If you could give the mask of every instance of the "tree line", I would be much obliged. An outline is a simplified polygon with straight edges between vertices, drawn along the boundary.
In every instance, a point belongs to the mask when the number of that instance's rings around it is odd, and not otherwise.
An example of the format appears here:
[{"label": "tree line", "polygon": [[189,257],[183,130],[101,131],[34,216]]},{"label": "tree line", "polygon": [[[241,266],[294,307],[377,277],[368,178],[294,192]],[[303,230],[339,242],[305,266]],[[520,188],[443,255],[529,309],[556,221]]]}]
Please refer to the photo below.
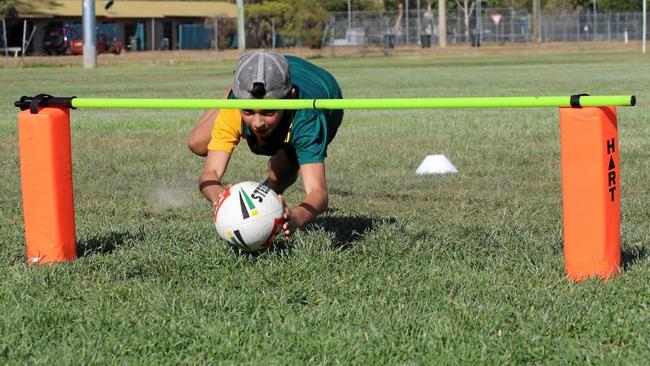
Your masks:
[{"label": "tree line", "polygon": [[[332,12],[348,10],[348,0],[244,0],[246,8],[252,7],[252,11],[257,15],[262,10],[276,11],[280,9],[303,9],[316,15]],[[567,11],[593,8],[594,1],[598,10],[623,11],[642,11],[642,2],[638,0],[543,0],[541,7],[546,10],[563,10]],[[407,0],[350,0],[351,9],[355,11],[366,11],[397,10],[404,7]],[[490,8],[523,8],[532,9],[534,0],[482,0],[482,6]],[[0,0],[0,18],[9,17],[15,14],[16,0]],[[460,0],[445,0],[447,9],[452,10],[462,6]],[[421,6],[425,7],[430,6],[435,9],[439,0],[421,0]],[[408,0],[410,9],[414,9],[416,5],[416,0]],[[233,4],[237,0],[227,0]],[[474,4],[474,0],[468,2]]]},{"label": "tree line", "polygon": [[[321,46],[333,12],[343,12],[348,10],[348,4],[352,11],[404,11],[406,7],[415,11],[418,0],[244,0],[247,35],[246,43],[252,47],[270,47],[275,43],[277,47],[299,45],[316,48]],[[483,8],[505,8],[529,11],[534,14],[540,11],[570,12],[575,11],[593,11],[595,5],[596,11],[642,11],[642,2],[638,0],[480,0]],[[469,15],[475,8],[477,0],[421,0],[419,5],[424,9],[437,9],[442,1],[448,13],[459,11]],[[224,18],[219,21],[219,45],[226,48],[233,45],[236,35],[236,20]],[[16,0],[0,0],[0,19],[15,16]],[[226,0],[235,4],[237,0]],[[222,0],[206,0],[210,1],[224,1]],[[205,25],[212,25],[209,21]]]},{"label": "tree line", "polygon": [[[407,5],[409,9],[416,10],[418,0],[409,0],[408,4],[404,0],[349,0],[318,0],[244,0],[248,46],[255,47],[270,47],[273,43],[273,28],[276,29],[276,46],[289,46],[297,44],[314,48],[320,47],[332,12],[346,12],[349,4],[352,11],[403,11]],[[521,10],[525,9],[535,14],[536,9],[546,11],[567,12],[584,10],[593,11],[595,1],[597,11],[641,11],[641,1],[637,0],[481,0],[482,8],[505,8]],[[468,15],[474,11],[476,0],[444,0],[447,12],[460,11]],[[228,43],[233,36],[236,25],[232,22],[226,22],[220,32],[222,37],[220,44]],[[441,0],[420,0],[420,6],[424,9],[437,9]],[[237,0],[228,0],[234,4]]]},{"label": "tree line", "polygon": [[[594,2],[598,11],[642,11],[642,1],[636,0],[542,0],[541,7],[546,10],[562,10],[569,11],[574,10],[593,9]],[[262,5],[272,3],[280,3],[287,4],[296,10],[300,5],[315,9],[319,8],[329,12],[348,11],[348,0],[245,0],[244,5]],[[351,10],[356,11],[386,11],[397,10],[405,5],[405,0],[350,0]],[[482,0],[481,5],[485,8],[512,8],[532,10],[534,0]],[[429,6],[437,9],[439,0],[420,0],[421,6],[425,8]],[[453,10],[459,6],[459,0],[446,0],[446,8]],[[416,9],[416,0],[409,0],[409,9]],[[234,4],[235,0],[228,0]]]}]

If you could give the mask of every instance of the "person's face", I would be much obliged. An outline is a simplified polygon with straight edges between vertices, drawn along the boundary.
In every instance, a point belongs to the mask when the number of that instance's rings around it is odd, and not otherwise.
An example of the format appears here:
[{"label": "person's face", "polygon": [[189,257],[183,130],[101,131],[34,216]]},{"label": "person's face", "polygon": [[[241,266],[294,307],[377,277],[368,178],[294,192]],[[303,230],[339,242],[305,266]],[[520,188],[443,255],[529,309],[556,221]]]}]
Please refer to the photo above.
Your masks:
[{"label": "person's face", "polygon": [[241,111],[242,120],[251,130],[257,137],[262,138],[268,137],[278,125],[283,115],[284,111],[282,110],[259,110],[245,109]]}]

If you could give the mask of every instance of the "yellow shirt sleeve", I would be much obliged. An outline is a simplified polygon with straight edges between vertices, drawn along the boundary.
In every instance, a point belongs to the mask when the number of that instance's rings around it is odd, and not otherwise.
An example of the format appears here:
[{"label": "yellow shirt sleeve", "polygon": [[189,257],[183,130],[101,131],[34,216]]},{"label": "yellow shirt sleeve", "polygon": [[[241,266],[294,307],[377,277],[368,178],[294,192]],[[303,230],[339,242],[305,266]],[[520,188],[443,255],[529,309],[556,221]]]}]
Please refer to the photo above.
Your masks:
[{"label": "yellow shirt sleeve", "polygon": [[211,139],[208,145],[208,150],[216,150],[231,153],[239,142],[242,134],[241,129],[241,118],[240,111],[235,109],[221,109],[216,119],[211,132]]}]

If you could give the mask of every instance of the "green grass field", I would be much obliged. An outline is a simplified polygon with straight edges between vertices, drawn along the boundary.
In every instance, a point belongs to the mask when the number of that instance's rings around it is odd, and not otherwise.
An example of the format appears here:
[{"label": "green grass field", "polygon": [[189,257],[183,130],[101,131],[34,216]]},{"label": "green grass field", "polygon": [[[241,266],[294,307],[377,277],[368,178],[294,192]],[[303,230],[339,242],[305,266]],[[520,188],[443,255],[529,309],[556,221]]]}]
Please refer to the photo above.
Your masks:
[{"label": "green grass field", "polygon": [[[619,109],[622,194],[623,274],[609,281],[591,280],[578,284],[565,279],[563,272],[558,110],[554,109],[504,110],[348,111],[335,141],[330,146],[327,167],[331,210],[277,249],[256,256],[236,255],[219,240],[211,223],[213,209],[199,194],[196,183],[204,162],[186,149],[186,137],[200,111],[78,110],[72,116],[73,167],[79,259],[71,263],[37,267],[25,263],[14,99],[44,92],[60,96],[193,98],[218,97],[231,82],[234,62],[188,62],[171,65],[108,66],[89,71],[74,66],[0,70],[0,364],[8,364],[454,364],[646,364],[650,356],[650,190],[649,58],[631,52],[583,53],[556,55],[503,55],[486,58],[362,57],[313,60],[329,69],[340,80],[346,98],[570,95],[581,91],[597,95],[636,94],[638,106]],[[226,180],[230,182],[265,179],[265,158],[252,155],[243,144],[235,153]],[[444,153],[459,169],[458,175],[415,176],[415,169],[426,155]],[[287,192],[287,200],[295,205],[302,197],[299,183]]]}]

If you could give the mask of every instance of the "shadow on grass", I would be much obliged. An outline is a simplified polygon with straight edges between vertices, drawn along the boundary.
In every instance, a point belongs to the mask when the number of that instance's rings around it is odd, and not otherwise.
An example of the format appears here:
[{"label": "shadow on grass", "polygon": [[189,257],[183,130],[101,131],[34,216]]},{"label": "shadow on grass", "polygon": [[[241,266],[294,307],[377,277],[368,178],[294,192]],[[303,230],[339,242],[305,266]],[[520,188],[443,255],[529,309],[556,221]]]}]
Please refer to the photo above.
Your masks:
[{"label": "shadow on grass", "polygon": [[128,231],[111,231],[101,234],[78,240],[77,243],[77,249],[78,257],[84,257],[92,255],[111,253],[114,249],[123,245],[128,241],[136,241],[144,239],[144,232],[139,230],[135,233]]},{"label": "shadow on grass", "polygon": [[[319,217],[313,222],[301,230],[322,230],[332,236],[332,247],[336,249],[350,249],[358,242],[364,239],[364,237],[381,226],[387,224],[393,224],[398,221],[394,218],[372,217],[363,215],[343,216],[337,216],[331,213],[338,211],[335,209],[329,209],[327,214]],[[252,258],[256,258],[266,253],[270,252],[279,255],[285,255],[290,254],[293,248],[291,242],[284,239],[283,235],[277,235],[273,242],[273,245],[269,249],[250,253],[241,251],[237,248],[231,247],[234,253],[247,256]]]},{"label": "shadow on grass", "polygon": [[621,254],[621,266],[623,271],[627,271],[631,269],[635,264],[641,261],[647,257],[647,251],[645,246],[636,246],[632,248],[623,248]]},{"label": "shadow on grass", "polygon": [[364,216],[355,216],[326,216],[320,217],[306,227],[309,229],[322,229],[333,236],[332,243],[332,247],[340,249],[348,249],[353,246],[356,242],[363,240],[367,234],[375,230],[382,225],[387,224],[395,224],[396,218],[388,218]]}]

